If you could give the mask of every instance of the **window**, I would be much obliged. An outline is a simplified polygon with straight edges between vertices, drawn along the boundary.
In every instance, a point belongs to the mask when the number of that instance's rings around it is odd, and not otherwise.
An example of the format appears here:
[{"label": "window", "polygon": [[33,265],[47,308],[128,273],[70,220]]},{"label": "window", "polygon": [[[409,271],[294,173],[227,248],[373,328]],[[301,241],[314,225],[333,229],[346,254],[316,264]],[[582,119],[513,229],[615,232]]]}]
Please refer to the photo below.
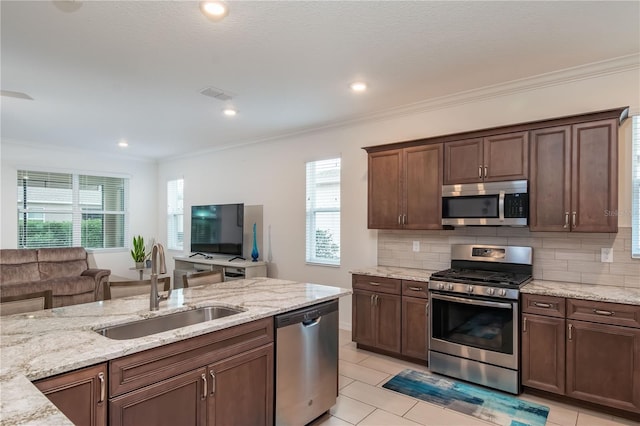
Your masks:
[{"label": "window", "polygon": [[340,178],[341,162],[340,158],[306,163],[306,262],[319,264],[340,265]]},{"label": "window", "polygon": [[96,176],[77,174],[18,170],[17,177],[18,248],[64,247],[79,246],[93,249],[124,248],[127,229],[128,179],[118,177]]},{"label": "window", "polygon": [[183,250],[184,245],[183,238],[184,233],[183,216],[183,185],[184,187],[183,179],[178,179],[174,180],[168,181],[167,186],[167,231],[168,235],[167,242],[167,248],[175,250]]},{"label": "window", "polygon": [[632,257],[636,258],[640,258],[640,115],[633,116],[632,129],[632,208]]}]

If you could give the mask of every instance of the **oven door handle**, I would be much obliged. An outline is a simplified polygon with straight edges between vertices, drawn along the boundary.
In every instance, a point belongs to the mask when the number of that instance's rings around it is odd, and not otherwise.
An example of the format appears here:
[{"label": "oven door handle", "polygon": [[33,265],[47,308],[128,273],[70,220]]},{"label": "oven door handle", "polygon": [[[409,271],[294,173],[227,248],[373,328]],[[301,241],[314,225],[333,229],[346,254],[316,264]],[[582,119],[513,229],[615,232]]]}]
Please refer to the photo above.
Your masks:
[{"label": "oven door handle", "polygon": [[506,309],[511,309],[513,306],[509,303],[496,302],[465,298],[461,297],[451,296],[433,293],[431,293],[431,299],[437,299],[447,301],[456,302],[474,305],[481,306],[490,307],[494,307]]}]

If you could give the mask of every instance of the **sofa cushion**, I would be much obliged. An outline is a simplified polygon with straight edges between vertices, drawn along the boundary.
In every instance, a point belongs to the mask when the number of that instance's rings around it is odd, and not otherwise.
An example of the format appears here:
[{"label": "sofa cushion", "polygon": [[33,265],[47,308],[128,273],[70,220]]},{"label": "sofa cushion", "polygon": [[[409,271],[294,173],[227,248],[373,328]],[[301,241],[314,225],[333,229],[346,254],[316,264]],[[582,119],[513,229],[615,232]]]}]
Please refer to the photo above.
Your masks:
[{"label": "sofa cushion", "polygon": [[25,282],[9,284],[3,284],[2,289],[2,297],[13,296],[29,293],[32,293],[47,290],[51,290],[55,300],[55,296],[64,296],[75,295],[85,293],[91,293],[91,297],[93,302],[96,283],[92,277],[82,276],[70,277],[58,278],[29,282]]},{"label": "sofa cushion", "polygon": [[77,261],[55,262],[40,262],[39,265],[40,279],[45,280],[50,279],[61,278],[78,277],[81,273],[87,269],[87,265],[85,261],[75,260]]},{"label": "sofa cushion", "polygon": [[60,262],[82,260],[86,263],[87,261],[87,255],[86,250],[82,247],[65,247],[61,248],[42,248],[37,250],[37,260],[40,262]]},{"label": "sofa cushion", "polygon": [[40,280],[40,275],[37,260],[37,251],[28,249],[3,249],[0,258],[0,285],[29,281]]}]

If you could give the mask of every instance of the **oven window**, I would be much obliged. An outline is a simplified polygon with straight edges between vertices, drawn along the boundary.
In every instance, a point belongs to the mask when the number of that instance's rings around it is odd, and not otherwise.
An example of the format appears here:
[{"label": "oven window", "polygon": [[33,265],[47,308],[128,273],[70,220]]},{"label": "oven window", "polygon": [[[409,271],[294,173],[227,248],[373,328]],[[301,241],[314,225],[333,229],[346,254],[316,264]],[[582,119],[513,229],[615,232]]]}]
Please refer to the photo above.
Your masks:
[{"label": "oven window", "polygon": [[438,339],[452,343],[508,354],[513,354],[513,309],[491,307],[441,300],[433,297],[432,338]]},{"label": "oven window", "polygon": [[498,203],[499,195],[490,195],[482,196],[468,196],[446,197],[442,198],[443,208],[443,217],[452,219],[457,218],[499,218]]}]

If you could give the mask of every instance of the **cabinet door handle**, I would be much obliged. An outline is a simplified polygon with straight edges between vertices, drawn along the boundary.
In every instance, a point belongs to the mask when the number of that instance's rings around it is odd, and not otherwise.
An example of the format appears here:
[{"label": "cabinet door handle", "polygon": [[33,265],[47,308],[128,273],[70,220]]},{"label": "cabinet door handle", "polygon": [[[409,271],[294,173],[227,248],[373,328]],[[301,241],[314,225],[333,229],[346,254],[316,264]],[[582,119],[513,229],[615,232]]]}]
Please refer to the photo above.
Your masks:
[{"label": "cabinet door handle", "polygon": [[408,287],[410,290],[417,291],[421,291],[423,290],[422,287],[413,287],[412,286]]},{"label": "cabinet door handle", "polygon": [[614,314],[614,312],[613,311],[609,311],[603,310],[593,309],[593,313],[598,314],[596,315],[613,316]]},{"label": "cabinet door handle", "polygon": [[374,298],[374,305],[377,306],[378,306],[378,295],[375,295]]},{"label": "cabinet door handle", "polygon": [[484,178],[487,178],[488,172],[488,168],[485,164],[484,169]]},{"label": "cabinet door handle", "polygon": [[523,322],[523,332],[526,332],[527,331],[526,326],[527,328],[527,317],[524,317]]},{"label": "cabinet door handle", "polygon": [[374,296],[376,296],[372,294],[370,297],[370,304],[372,308],[374,305]]},{"label": "cabinet door handle", "polygon": [[429,303],[428,301],[425,305],[425,313],[428,317],[429,311]]},{"label": "cabinet door handle", "polygon": [[576,212],[572,212],[572,227],[575,228],[576,226]]},{"label": "cabinet door handle", "polygon": [[565,222],[563,228],[568,228],[569,224],[569,212],[567,212],[569,211],[565,212]]},{"label": "cabinet door handle", "polygon": [[568,327],[568,338],[571,342],[572,338],[572,328],[573,328],[572,324],[569,324]]},{"label": "cabinet door handle", "polygon": [[541,308],[551,308],[552,306],[552,304],[539,302],[533,302],[534,306]]},{"label": "cabinet door handle", "polygon": [[482,166],[479,166],[478,171],[478,177],[481,178],[482,178]]},{"label": "cabinet door handle", "polygon": [[99,374],[98,372],[98,378],[100,382],[100,398],[98,402],[99,403],[101,403],[105,401],[106,391],[106,386],[104,373],[100,372]]},{"label": "cabinet door handle", "polygon": [[210,371],[211,381],[211,395],[215,395],[216,379],[214,372],[215,371]]},{"label": "cabinet door handle", "polygon": [[406,215],[401,215],[403,216],[402,223],[404,225],[406,225]]},{"label": "cabinet door handle", "polygon": [[205,374],[203,373],[201,376],[203,383],[203,392],[202,399],[205,399],[207,396],[207,379]]},{"label": "cabinet door handle", "polygon": [[398,218],[398,225],[401,225],[401,219],[402,215],[399,215]]}]

